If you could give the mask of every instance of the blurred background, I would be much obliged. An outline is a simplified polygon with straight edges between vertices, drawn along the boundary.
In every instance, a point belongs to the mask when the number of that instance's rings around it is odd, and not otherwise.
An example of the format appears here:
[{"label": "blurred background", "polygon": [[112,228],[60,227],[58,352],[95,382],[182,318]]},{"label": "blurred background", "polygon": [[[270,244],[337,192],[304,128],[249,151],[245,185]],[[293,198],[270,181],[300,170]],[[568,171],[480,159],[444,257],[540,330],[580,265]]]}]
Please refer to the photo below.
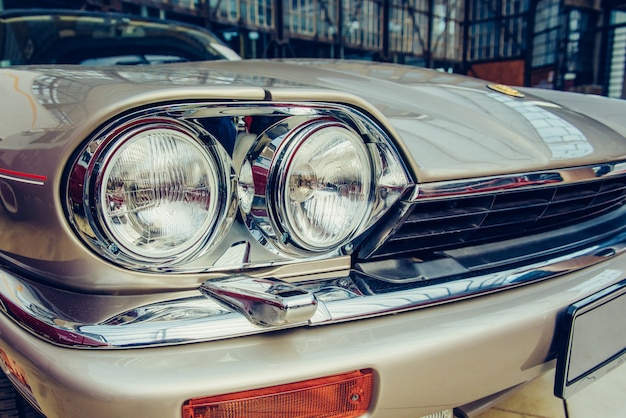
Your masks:
[{"label": "blurred background", "polygon": [[211,30],[245,58],[331,58],[385,61],[437,69],[446,72],[464,74],[500,83],[519,86],[533,86],[603,95],[616,98],[626,98],[626,0],[0,0],[0,10],[15,8],[65,8],[120,12],[182,21],[199,25]]}]

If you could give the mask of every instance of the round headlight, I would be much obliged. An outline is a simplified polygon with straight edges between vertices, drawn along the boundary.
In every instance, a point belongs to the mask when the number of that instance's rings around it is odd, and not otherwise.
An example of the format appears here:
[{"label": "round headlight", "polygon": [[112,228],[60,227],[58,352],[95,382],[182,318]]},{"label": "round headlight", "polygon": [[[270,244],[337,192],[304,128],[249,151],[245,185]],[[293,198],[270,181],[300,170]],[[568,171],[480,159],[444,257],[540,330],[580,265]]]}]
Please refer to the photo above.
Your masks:
[{"label": "round headlight", "polygon": [[283,233],[282,241],[287,239],[298,247],[311,251],[325,251],[341,245],[362,225],[370,207],[370,194],[372,182],[372,166],[367,148],[359,135],[347,126],[339,122],[327,120],[317,120],[305,124],[294,131],[279,148],[270,176],[275,180],[274,196],[269,201],[276,205],[274,212],[274,222]]},{"label": "round headlight", "polygon": [[102,168],[95,186],[94,195],[97,200],[99,224],[102,230],[115,248],[131,258],[155,262],[188,255],[205,244],[211,235],[217,221],[221,200],[219,196],[220,168],[214,156],[190,132],[165,125],[150,125],[136,128],[127,133],[98,159]]}]

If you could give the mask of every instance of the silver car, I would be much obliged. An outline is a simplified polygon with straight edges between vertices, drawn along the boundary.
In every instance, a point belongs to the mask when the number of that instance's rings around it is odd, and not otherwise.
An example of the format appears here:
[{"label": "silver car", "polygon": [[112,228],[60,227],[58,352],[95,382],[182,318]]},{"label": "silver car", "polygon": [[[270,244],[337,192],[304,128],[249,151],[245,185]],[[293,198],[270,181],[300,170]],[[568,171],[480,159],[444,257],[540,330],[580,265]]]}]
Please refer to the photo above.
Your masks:
[{"label": "silver car", "polygon": [[[174,59],[175,64],[84,66],[39,62],[17,63],[6,57],[0,75],[0,361],[7,378],[38,411],[51,418],[104,417],[373,417],[469,416],[503,394],[556,368],[555,394],[565,398],[625,361],[626,329],[622,318],[626,311],[626,102],[602,97],[492,85],[484,81],[412,67],[366,62],[314,60],[241,60],[216,42],[214,60]],[[138,34],[128,19],[117,24],[118,34]],[[110,65],[111,52],[81,59]],[[102,42],[114,45],[116,31]]]}]

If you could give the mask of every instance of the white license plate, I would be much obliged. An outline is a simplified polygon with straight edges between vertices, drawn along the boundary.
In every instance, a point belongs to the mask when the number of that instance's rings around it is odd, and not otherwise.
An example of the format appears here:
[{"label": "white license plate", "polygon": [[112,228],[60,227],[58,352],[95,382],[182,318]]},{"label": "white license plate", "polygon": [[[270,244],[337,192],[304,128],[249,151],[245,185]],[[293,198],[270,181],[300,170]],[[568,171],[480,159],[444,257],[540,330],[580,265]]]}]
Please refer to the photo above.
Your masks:
[{"label": "white license plate", "polygon": [[626,362],[626,280],[619,283],[586,298],[570,306],[567,311],[562,324],[564,328],[557,358],[557,363],[555,387],[555,395],[565,399],[577,392]]}]

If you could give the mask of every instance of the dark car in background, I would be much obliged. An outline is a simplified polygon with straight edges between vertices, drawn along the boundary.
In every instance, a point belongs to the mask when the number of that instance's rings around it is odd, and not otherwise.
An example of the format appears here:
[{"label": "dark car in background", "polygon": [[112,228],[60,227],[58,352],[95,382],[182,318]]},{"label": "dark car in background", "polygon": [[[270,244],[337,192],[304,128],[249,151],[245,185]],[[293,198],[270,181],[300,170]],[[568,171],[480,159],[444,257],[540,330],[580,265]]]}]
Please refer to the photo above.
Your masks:
[{"label": "dark car in background", "polygon": [[[1,14],[0,128],[0,365],[8,380],[39,411],[49,418],[100,417],[336,417],[468,417],[499,397],[556,368],[555,392],[564,399],[623,362],[626,342],[622,316],[626,306],[626,102],[593,96],[493,85],[480,80],[413,67],[367,62],[317,60],[241,60],[208,33],[181,25],[115,15],[45,11]],[[4,405],[17,416],[27,412],[12,401]],[[1,396],[13,396],[5,384]]]},{"label": "dark car in background", "polygon": [[77,11],[63,11],[32,9],[8,10],[0,13],[0,66],[55,64],[101,65],[126,65],[168,63],[225,59],[238,59],[238,55],[207,31],[199,27],[180,22],[152,19],[111,13],[107,14]]}]

